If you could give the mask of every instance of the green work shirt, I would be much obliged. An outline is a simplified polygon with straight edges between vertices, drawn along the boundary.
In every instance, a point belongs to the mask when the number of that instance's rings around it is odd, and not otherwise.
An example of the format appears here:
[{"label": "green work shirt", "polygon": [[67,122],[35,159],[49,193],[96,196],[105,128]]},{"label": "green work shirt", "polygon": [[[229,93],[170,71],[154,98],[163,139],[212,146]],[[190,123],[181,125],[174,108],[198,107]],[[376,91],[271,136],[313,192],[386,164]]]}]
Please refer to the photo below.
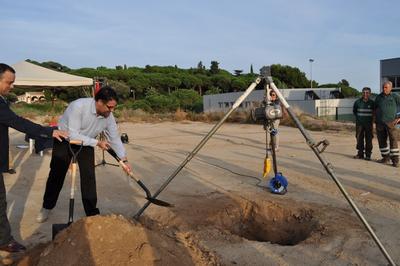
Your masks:
[{"label": "green work shirt", "polygon": [[356,124],[363,125],[368,125],[372,124],[373,119],[374,101],[370,99],[369,98],[366,102],[361,98],[354,102],[353,109],[353,114],[355,115],[356,119]]},{"label": "green work shirt", "polygon": [[400,103],[400,96],[395,93],[391,93],[388,95],[386,95],[382,92],[377,96],[375,100],[376,120],[377,123],[383,123],[390,122],[396,119],[397,107]]}]

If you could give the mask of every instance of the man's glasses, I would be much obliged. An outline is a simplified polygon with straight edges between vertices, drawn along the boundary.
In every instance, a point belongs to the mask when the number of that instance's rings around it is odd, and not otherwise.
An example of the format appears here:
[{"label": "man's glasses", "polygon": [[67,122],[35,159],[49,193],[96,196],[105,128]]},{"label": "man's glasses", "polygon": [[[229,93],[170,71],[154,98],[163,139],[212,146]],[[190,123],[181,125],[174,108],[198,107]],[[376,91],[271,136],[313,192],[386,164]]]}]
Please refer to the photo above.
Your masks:
[{"label": "man's glasses", "polygon": [[111,105],[104,104],[108,109],[110,111],[114,111],[116,107],[117,106],[109,106]]}]

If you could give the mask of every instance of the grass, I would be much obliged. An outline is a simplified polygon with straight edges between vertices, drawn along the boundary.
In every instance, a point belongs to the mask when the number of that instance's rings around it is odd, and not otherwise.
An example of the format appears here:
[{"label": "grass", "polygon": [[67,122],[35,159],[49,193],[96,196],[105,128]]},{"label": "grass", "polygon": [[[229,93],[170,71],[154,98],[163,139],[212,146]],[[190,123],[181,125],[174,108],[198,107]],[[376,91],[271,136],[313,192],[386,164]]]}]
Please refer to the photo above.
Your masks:
[{"label": "grass", "polygon": [[[121,105],[115,112],[114,114],[119,122],[148,122],[153,123],[167,121],[194,121],[210,123],[218,122],[224,117],[225,113],[223,112],[212,112],[204,113],[186,112],[180,109],[169,113],[151,113],[138,109],[134,110]],[[64,102],[58,101],[54,105],[50,102],[42,102],[30,104],[22,103],[13,104],[12,109],[19,115],[29,119],[39,119],[44,123],[48,123],[52,120],[61,115],[68,104]],[[294,110],[295,114],[306,129],[314,131],[323,131],[327,130],[344,131],[354,131],[355,129],[353,123],[343,123],[320,118],[303,113],[298,110]],[[228,117],[227,122],[236,123],[243,123],[254,124],[250,117],[250,111],[235,111]],[[281,120],[281,125],[295,127],[293,120],[286,114]]]},{"label": "grass", "polygon": [[11,108],[15,113],[26,118],[34,119],[37,116],[56,116],[61,115],[64,111],[67,105],[67,103],[59,101],[55,101],[54,105],[50,102],[39,102],[31,104],[28,104],[23,102],[17,103],[12,105]]}]

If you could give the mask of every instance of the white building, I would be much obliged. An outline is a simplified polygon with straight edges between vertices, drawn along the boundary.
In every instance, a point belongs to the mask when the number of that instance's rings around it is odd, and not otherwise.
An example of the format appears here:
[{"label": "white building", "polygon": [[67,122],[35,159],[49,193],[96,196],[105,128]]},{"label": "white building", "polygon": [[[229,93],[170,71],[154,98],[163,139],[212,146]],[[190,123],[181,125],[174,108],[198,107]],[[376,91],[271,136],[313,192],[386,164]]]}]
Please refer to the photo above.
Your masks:
[{"label": "white building", "polygon": [[380,60],[380,91],[382,91],[382,86],[383,82],[387,81],[391,81],[393,85],[393,91],[400,92],[400,58],[392,58],[390,59],[386,59]]},{"label": "white building", "polygon": [[25,102],[29,104],[33,102],[45,100],[45,97],[43,92],[25,92],[25,94],[17,96],[18,98],[18,102],[22,102],[21,101]]},{"label": "white building", "polygon": [[[349,98],[343,99],[340,88],[297,88],[295,89],[281,89],[280,91],[287,101],[293,108],[312,115],[328,117],[335,119],[352,120],[353,115],[352,110],[355,98]],[[219,111],[226,112],[240,96],[244,92],[235,92],[231,93],[227,93],[203,96],[203,108],[204,112],[217,112]],[[256,90],[251,93],[243,102],[238,109],[249,110],[260,105],[264,98],[265,90]]]}]

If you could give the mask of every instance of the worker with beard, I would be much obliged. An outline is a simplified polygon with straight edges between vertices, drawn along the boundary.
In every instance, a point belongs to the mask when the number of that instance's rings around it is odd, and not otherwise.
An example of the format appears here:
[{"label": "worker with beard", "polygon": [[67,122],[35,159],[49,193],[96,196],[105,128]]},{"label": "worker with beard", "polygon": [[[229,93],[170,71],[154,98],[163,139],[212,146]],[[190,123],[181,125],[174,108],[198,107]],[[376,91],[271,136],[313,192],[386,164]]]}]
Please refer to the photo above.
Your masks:
[{"label": "worker with beard", "polygon": [[[131,171],[130,167],[127,163],[126,151],[121,141],[115,119],[113,113],[117,105],[117,94],[111,87],[105,86],[98,91],[94,98],[82,98],[71,102],[59,120],[58,127],[69,132],[70,140],[83,140],[83,146],[77,157],[80,174],[80,182],[83,207],[87,216],[92,216],[100,213],[97,207],[97,196],[96,187],[94,147],[97,146],[104,150],[112,147],[124,162],[127,167],[123,169],[127,172]],[[72,155],[69,149],[69,144],[66,140],[59,143],[55,141],[53,149],[49,175],[47,180],[42,207],[39,214],[36,218],[37,222],[41,223],[47,220],[51,210],[55,207],[69,167]],[[103,131],[107,138],[104,140],[95,139]]]}]

